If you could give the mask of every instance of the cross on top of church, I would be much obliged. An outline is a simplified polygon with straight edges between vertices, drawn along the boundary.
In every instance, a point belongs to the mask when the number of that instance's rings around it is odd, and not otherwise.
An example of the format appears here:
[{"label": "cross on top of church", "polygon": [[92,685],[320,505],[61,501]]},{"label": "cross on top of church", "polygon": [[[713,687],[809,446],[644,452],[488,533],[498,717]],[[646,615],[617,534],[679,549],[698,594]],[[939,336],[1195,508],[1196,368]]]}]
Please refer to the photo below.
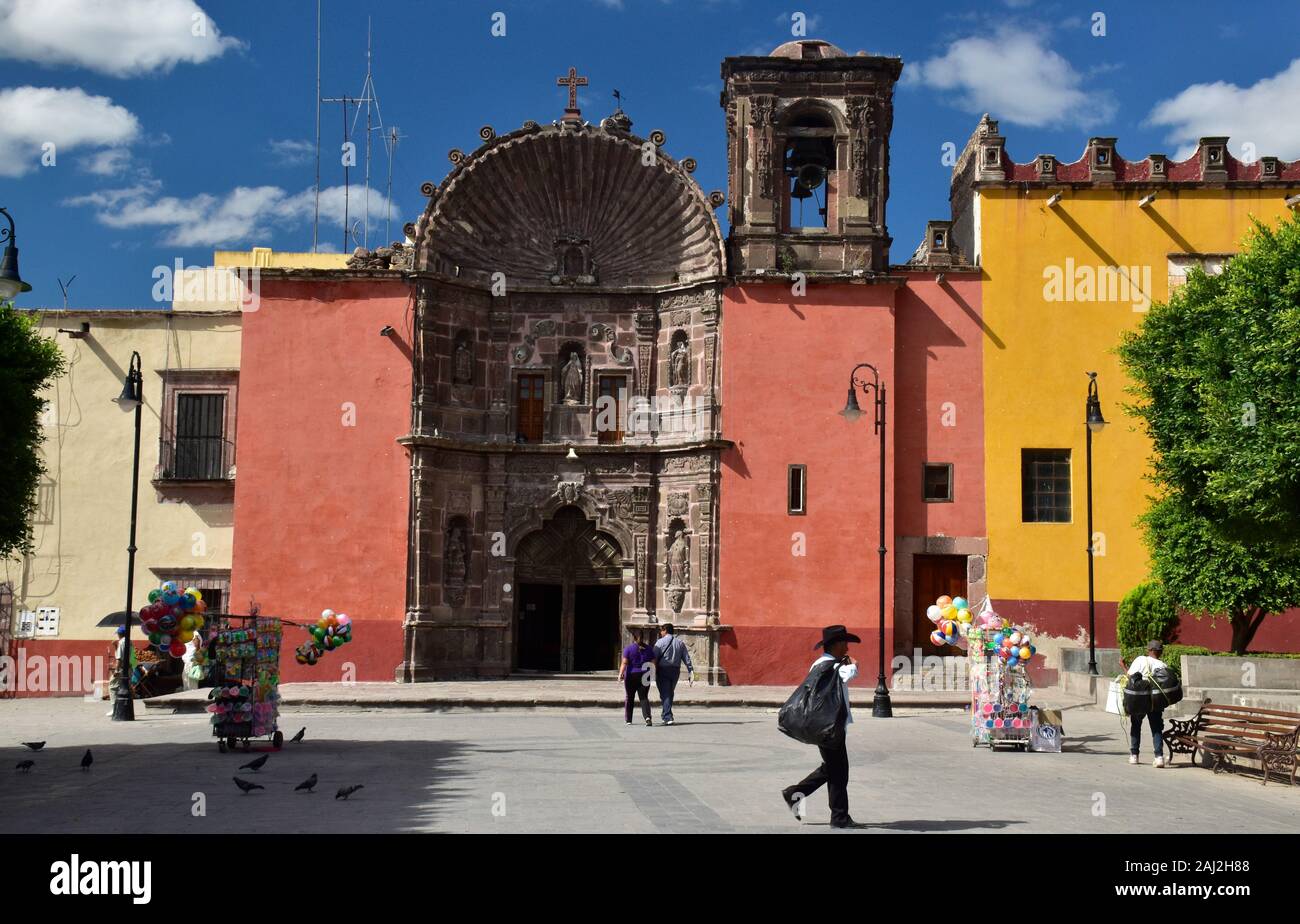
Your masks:
[{"label": "cross on top of church", "polygon": [[567,86],[569,91],[568,106],[565,111],[565,120],[579,120],[581,115],[577,105],[577,87],[589,85],[588,77],[578,75],[575,67],[569,67],[567,76],[558,77],[556,82],[557,86]]}]

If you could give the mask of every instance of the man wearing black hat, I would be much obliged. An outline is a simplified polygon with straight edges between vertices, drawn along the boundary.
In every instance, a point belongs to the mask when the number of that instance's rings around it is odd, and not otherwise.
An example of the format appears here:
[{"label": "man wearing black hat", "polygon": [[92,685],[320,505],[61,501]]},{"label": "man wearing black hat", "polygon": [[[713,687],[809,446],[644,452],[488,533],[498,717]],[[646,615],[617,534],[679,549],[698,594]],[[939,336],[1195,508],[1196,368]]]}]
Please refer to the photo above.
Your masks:
[{"label": "man wearing black hat", "polygon": [[849,768],[845,737],[846,725],[853,722],[847,685],[857,675],[857,662],[848,655],[848,643],[860,643],[860,638],[848,632],[843,624],[824,627],[822,639],[813,649],[821,648],[824,652],[812,665],[813,670],[826,661],[834,662],[845,686],[844,693],[845,710],[834,740],[828,745],[819,747],[822,762],[820,766],[800,782],[782,791],[784,801],[791,811],[799,816],[801,800],[809,796],[825,783],[828,787],[829,803],[832,815],[831,828],[849,828],[858,826],[849,815],[847,788]]}]

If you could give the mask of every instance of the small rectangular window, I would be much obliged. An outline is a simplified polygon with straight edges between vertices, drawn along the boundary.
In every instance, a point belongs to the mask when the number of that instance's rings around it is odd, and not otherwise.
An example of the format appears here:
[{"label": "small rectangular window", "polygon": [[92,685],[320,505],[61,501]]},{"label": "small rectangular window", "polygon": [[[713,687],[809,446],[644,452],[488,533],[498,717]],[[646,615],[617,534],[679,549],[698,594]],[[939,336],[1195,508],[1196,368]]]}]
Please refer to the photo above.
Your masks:
[{"label": "small rectangular window", "polygon": [[806,465],[800,464],[791,464],[788,468],[788,513],[792,515],[806,515]]},{"label": "small rectangular window", "polygon": [[923,502],[951,502],[953,498],[953,463],[925,463],[923,474]]},{"label": "small rectangular window", "polygon": [[1022,449],[1022,521],[1028,523],[1071,523],[1071,454],[1069,449]]}]

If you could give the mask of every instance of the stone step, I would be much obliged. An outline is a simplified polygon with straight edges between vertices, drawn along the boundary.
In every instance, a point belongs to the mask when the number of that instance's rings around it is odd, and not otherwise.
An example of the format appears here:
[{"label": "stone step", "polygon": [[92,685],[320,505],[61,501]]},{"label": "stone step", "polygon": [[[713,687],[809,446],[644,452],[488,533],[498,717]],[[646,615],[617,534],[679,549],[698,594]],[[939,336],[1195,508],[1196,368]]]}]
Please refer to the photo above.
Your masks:
[{"label": "stone step", "polygon": [[1284,711],[1300,713],[1300,691],[1292,689],[1235,688],[1223,687],[1187,687],[1185,691],[1185,699],[1176,706],[1181,714],[1191,715],[1195,713],[1203,700],[1207,698],[1213,703]]}]

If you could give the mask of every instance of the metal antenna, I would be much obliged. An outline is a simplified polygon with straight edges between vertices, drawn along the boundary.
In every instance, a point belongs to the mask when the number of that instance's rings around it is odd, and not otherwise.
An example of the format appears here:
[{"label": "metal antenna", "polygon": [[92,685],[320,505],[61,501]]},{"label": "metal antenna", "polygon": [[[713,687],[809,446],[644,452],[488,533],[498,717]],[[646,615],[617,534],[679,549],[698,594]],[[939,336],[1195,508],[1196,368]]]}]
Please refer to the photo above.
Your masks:
[{"label": "metal antenna", "polygon": [[312,253],[317,252],[320,203],[320,143],[321,139],[320,122],[321,94],[321,1],[317,0],[316,45],[316,71],[315,116],[316,133],[315,140],[315,208],[313,227],[313,236]]},{"label": "metal antenna", "polygon": [[[363,246],[368,246],[370,165],[371,157],[371,133],[377,127],[372,125],[371,110],[372,104],[379,119],[378,128],[383,129],[382,116],[372,81],[371,51],[368,20],[367,69],[361,97],[322,98],[322,102],[343,104],[344,144],[355,134],[363,103],[366,109],[366,144],[364,173],[366,188],[364,209],[365,221]],[[348,240],[352,232],[349,222],[350,214],[350,169],[345,162],[344,167],[345,192],[344,213],[344,250],[348,249]],[[350,103],[357,107],[349,130],[347,109]]]},{"label": "metal antenna", "polygon": [[388,173],[386,194],[385,211],[386,220],[385,225],[385,241],[391,241],[391,193],[393,174],[393,159],[396,147],[400,139],[399,131],[397,126],[392,126],[385,137],[388,157]]},{"label": "metal antenna", "polygon": [[68,308],[68,289],[77,276],[74,274],[65,284],[60,278],[56,277],[62,292],[63,298],[63,308],[66,312]]}]

